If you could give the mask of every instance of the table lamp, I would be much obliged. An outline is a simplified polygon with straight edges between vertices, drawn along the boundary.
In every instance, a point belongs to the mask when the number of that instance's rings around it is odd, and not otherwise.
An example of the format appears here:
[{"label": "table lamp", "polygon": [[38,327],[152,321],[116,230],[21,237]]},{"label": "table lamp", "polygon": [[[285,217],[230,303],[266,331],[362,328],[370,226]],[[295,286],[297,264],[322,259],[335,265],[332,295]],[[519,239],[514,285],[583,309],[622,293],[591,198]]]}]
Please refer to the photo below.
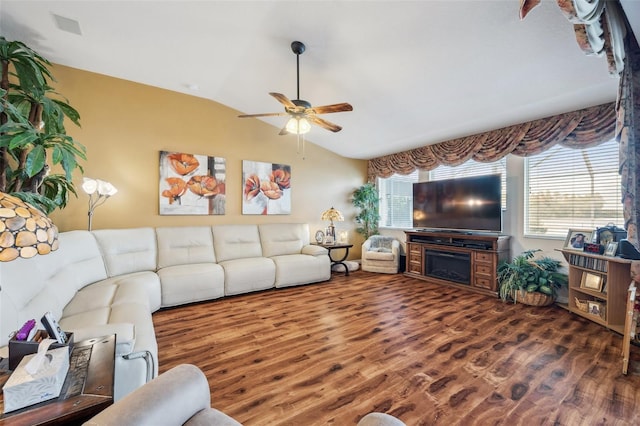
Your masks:
[{"label": "table lamp", "polygon": [[326,235],[331,237],[330,241],[335,242],[336,240],[335,227],[333,221],[344,221],[344,218],[341,212],[340,212],[333,207],[329,209],[324,211],[321,216],[321,220],[329,220],[330,224],[327,229]]}]

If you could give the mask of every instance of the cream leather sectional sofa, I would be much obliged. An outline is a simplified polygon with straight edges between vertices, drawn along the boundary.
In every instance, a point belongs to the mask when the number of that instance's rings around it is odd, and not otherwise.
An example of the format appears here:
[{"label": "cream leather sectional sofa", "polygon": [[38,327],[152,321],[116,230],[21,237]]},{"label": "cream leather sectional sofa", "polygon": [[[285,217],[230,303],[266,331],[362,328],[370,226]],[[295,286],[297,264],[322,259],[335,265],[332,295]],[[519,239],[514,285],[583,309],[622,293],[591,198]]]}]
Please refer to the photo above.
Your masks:
[{"label": "cream leather sectional sofa", "polygon": [[115,400],[119,399],[156,376],[158,371],[157,347],[151,314],[161,308],[256,291],[318,282],[330,279],[330,261],[325,248],[311,244],[308,224],[263,224],[258,225],[229,225],[119,229],[65,232],[60,234],[58,250],[47,255],[0,264],[0,347],[7,345],[10,333],[18,329],[29,319],[39,320],[45,312],[51,311],[64,331],[73,332],[75,341],[107,335],[116,334]]}]

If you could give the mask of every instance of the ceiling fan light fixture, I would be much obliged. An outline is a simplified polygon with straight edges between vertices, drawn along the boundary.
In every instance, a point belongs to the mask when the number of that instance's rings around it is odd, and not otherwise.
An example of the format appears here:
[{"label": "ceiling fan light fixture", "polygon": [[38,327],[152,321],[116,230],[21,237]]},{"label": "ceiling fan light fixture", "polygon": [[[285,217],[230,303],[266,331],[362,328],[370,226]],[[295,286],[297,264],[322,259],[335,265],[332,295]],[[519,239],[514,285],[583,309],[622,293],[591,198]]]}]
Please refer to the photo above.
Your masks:
[{"label": "ceiling fan light fixture", "polygon": [[287,132],[294,134],[304,134],[308,133],[311,129],[311,125],[306,118],[296,117],[291,117],[286,124],[286,128]]}]

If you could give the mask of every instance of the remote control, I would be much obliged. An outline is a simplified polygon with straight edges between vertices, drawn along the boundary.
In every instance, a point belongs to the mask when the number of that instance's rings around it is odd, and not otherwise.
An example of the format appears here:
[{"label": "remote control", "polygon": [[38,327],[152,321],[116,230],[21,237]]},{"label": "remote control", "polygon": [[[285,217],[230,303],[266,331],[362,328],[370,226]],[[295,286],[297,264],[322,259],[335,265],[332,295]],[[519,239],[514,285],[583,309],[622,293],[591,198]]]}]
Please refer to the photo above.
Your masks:
[{"label": "remote control", "polygon": [[41,321],[48,333],[50,338],[57,340],[58,343],[62,344],[66,344],[66,335],[61,329],[51,312],[46,312],[42,318]]}]

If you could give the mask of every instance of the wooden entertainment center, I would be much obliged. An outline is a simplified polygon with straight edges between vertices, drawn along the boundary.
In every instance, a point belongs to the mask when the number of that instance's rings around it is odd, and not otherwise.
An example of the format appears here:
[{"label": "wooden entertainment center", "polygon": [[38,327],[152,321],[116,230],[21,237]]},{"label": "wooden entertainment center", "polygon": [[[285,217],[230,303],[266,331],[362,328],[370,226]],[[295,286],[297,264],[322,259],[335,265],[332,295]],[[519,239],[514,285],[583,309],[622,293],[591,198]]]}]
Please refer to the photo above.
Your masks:
[{"label": "wooden entertainment center", "polygon": [[486,294],[497,295],[498,286],[497,277],[497,268],[500,261],[510,261],[509,236],[497,233],[429,230],[405,231],[407,256],[406,263],[406,275],[431,282],[463,288]]}]

